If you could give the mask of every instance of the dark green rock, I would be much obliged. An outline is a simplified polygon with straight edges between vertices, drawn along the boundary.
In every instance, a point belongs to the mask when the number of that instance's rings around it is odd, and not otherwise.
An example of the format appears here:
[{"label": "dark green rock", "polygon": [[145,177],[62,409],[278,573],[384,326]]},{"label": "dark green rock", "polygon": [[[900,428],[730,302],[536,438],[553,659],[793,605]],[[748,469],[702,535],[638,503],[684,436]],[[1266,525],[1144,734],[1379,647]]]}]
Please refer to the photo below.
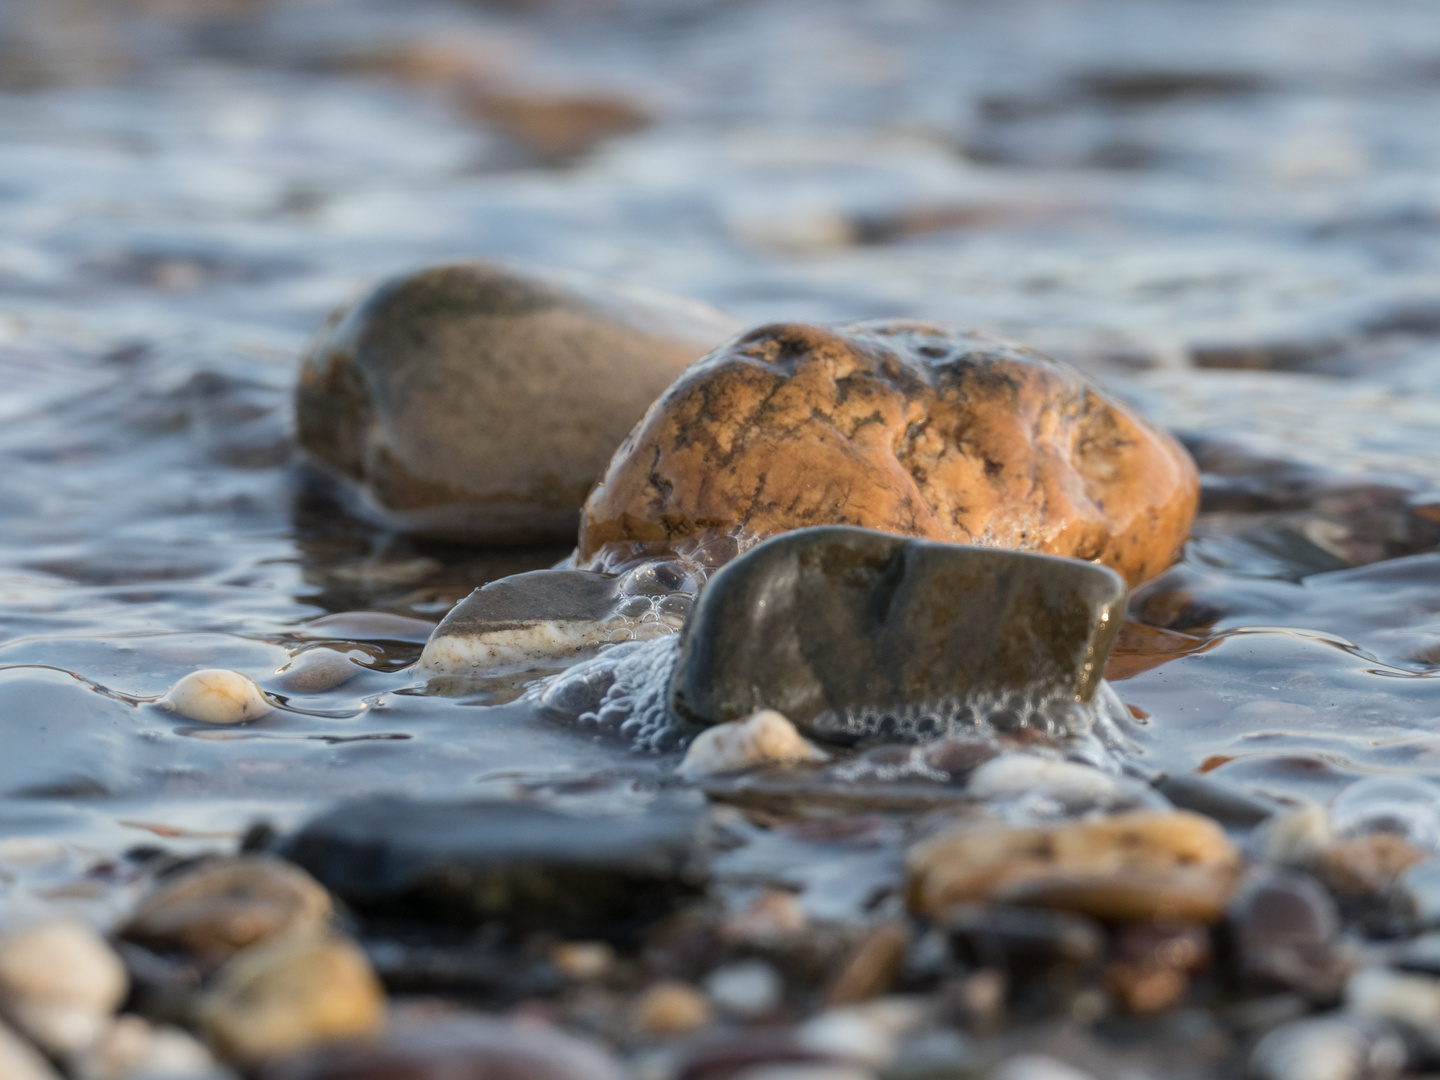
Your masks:
[{"label": "dark green rock", "polygon": [[928,541],[836,525],[800,530],[763,542],[719,571],[704,590],[684,631],[670,689],[670,707],[681,718],[706,725],[738,719],[761,707],[775,708],[813,735],[840,741],[868,738],[923,739],[978,723],[1005,727],[1036,726],[1062,734],[1093,697],[1124,611],[1125,585],[1115,572],[1080,560]]},{"label": "dark green rock", "polygon": [[327,323],[306,352],[296,392],[297,439],[309,462],[337,484],[354,509],[390,528],[456,540],[501,543],[573,540],[587,492],[631,427],[675,376],[738,328],[708,305],[565,271],[524,270],[479,260],[432,267],[389,280]]},{"label": "dark green rock", "polygon": [[696,893],[703,881],[700,809],[688,805],[660,804],[634,816],[569,815],[535,805],[495,801],[433,802],[384,797],[343,804],[309,823],[282,845],[281,852],[360,912],[465,924],[496,922],[519,929],[543,929],[561,934],[613,936],[627,932]]}]

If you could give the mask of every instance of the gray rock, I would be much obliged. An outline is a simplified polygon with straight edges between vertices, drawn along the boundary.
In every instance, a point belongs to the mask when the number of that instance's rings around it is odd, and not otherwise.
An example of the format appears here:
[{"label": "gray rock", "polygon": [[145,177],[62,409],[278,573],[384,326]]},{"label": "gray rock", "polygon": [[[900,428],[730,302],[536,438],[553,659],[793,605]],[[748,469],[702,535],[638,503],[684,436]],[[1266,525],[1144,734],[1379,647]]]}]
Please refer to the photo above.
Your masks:
[{"label": "gray rock", "polygon": [[1087,917],[1060,911],[976,904],[957,906],[943,924],[955,955],[969,968],[986,968],[999,971],[1014,979],[1041,979],[1049,981],[1073,982],[1098,961],[1106,940],[1100,925]]},{"label": "gray rock", "polygon": [[1230,905],[1228,917],[1240,975],[1248,981],[1270,987],[1292,989],[1323,999],[1334,997],[1349,970],[1335,946],[1341,922],[1333,898],[1314,878],[1302,873],[1260,868],[1251,872],[1242,883]]},{"label": "gray rock", "polygon": [[724,315],[703,304],[561,271],[520,271],[491,262],[477,261],[438,266],[392,279],[331,320],[308,349],[296,392],[298,442],[311,461],[338,483],[358,511],[390,528],[461,540],[503,543],[574,538],[585,495],[635,421],[679,372],[739,328]]},{"label": "gray rock", "polygon": [[1083,727],[1123,613],[1126,586],[1114,571],[1078,560],[913,539],[853,527],[827,526],[789,532],[757,546],[719,571],[704,589],[682,634],[680,655],[670,686],[670,707],[679,717],[705,725],[737,719],[763,708],[775,708],[812,735],[843,742],[870,737],[911,742],[984,723],[1000,728],[1032,727],[1063,735]]},{"label": "gray rock", "polygon": [[1236,786],[1206,775],[1190,773],[1162,775],[1153,784],[1156,790],[1178,808],[1204,814],[1227,826],[1246,828],[1257,825],[1279,810],[1279,804],[1249,793]]},{"label": "gray rock", "polygon": [[699,859],[700,810],[669,802],[632,817],[575,816],[533,805],[493,801],[428,802],[378,797],[341,805],[309,823],[283,846],[284,853],[358,910],[467,923],[491,921],[579,936],[620,934],[694,894],[704,878]]},{"label": "gray rock", "polygon": [[627,1074],[602,1046],[542,1024],[461,1014],[423,1023],[403,1020],[393,1025],[381,1041],[371,1044],[333,1046],[283,1062],[264,1074],[264,1080],[457,1080],[470,1077],[491,1080],[623,1080]]}]

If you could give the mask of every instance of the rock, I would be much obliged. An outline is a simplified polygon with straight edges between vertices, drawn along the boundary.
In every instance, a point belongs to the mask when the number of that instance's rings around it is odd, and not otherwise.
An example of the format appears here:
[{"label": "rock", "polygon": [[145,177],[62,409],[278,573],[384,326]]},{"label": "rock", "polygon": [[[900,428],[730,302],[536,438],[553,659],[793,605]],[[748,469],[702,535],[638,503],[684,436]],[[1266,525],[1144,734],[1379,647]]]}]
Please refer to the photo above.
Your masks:
[{"label": "rock", "polygon": [[532,805],[492,801],[424,802],[382,796],[341,805],[308,824],[285,844],[283,853],[356,908],[364,911],[407,913],[453,922],[499,921],[518,928],[537,928],[564,935],[608,937],[662,914],[695,893],[704,876],[699,863],[701,812],[687,805],[658,802],[636,817],[575,816]]},{"label": "rock", "polygon": [[212,986],[198,999],[196,1017],[207,1040],[227,1057],[243,1064],[262,1062],[329,1041],[367,1036],[377,1032],[383,1020],[384,993],[364,955],[353,942],[334,936],[283,937],[239,952],[220,970]]},{"label": "rock", "polygon": [[803,905],[793,893],[774,888],[762,891],[743,909],[721,923],[717,929],[721,942],[731,945],[763,946],[777,943],[804,932],[809,924]]},{"label": "rock", "polygon": [[969,968],[996,970],[1015,980],[1043,980],[1046,984],[1061,983],[1074,984],[1098,959],[1106,941],[1099,925],[1092,919],[1067,912],[994,905],[966,904],[952,908],[942,922],[956,957]]},{"label": "rock", "polygon": [[1297,873],[1262,869],[1251,872],[1240,886],[1230,908],[1229,920],[1240,976],[1252,982],[1298,991],[1325,999],[1334,996],[1348,971],[1334,944],[1341,924],[1334,900],[1311,876]]},{"label": "rock", "polygon": [[550,949],[550,959],[555,968],[567,977],[577,981],[590,981],[600,978],[613,968],[615,960],[615,950],[605,942],[588,941],[584,942],[561,942]]},{"label": "rock", "polygon": [[235,724],[250,721],[270,713],[274,707],[254,681],[238,672],[224,669],[205,669],[185,675],[159,700],[159,704],[191,720],[217,724]]},{"label": "rock", "polygon": [[650,562],[619,576],[576,570],[542,570],[505,577],[483,586],[453,608],[434,630],[420,659],[420,667],[438,675],[467,675],[522,670],[546,663],[568,663],[606,644],[647,640],[676,633],[687,617],[699,584],[680,564]]},{"label": "rock", "polygon": [[1390,1021],[1418,1032],[1433,1031],[1440,1022],[1440,980],[1433,976],[1370,966],[1354,973],[1345,984],[1344,1001],[1347,1008],[1357,1015]]},{"label": "rock", "polygon": [[761,766],[826,761],[829,756],[802,737],[786,717],[774,710],[762,709],[745,719],[717,725],[701,732],[691,744],[677,770],[680,775],[693,777],[720,774]]},{"label": "rock", "polygon": [[1250,1056],[1248,1071],[1253,1080],[1389,1080],[1400,1073],[1405,1063],[1404,1045],[1396,1035],[1363,1020],[1342,1016],[1306,1018],[1287,1023],[1267,1033],[1255,1046]]},{"label": "rock", "polygon": [[670,708],[679,717],[706,725],[738,719],[763,708],[775,708],[808,734],[844,742],[871,736],[910,742],[979,724],[1068,729],[1082,727],[1123,612],[1124,586],[1118,576],[1102,567],[1045,556],[911,539],[834,525],[795,532],[767,541],[726,566],[709,581],[684,629],[669,692]]},{"label": "rock", "polygon": [[1221,917],[1236,881],[1239,856],[1219,826],[1207,818],[1185,812],[1125,814],[1044,828],[1012,828],[988,825],[962,825],[943,831],[913,847],[907,857],[910,905],[916,913],[942,919],[954,905],[981,900],[1067,910],[1109,921],[1169,919],[1209,924]]},{"label": "rock", "polygon": [[832,328],[778,323],[749,331],[692,367],[660,397],[619,449],[585,505],[578,554],[582,565],[600,566],[631,557],[638,545],[662,545],[681,552],[714,536],[734,536],[742,545],[809,525],[848,524],[934,540],[979,544],[1096,560],[1137,584],[1169,566],[1186,536],[1198,501],[1198,477],[1192,460],[1176,442],[1098,392],[1072,370],[1030,349],[941,324],[907,320],[876,320]]},{"label": "rock", "polygon": [[764,960],[752,959],[735,961],[715,969],[703,981],[703,988],[713,1002],[723,1011],[743,1017],[757,1017],[773,1011],[781,1002],[784,992],[784,982],[775,967]]},{"label": "rock", "polygon": [[893,921],[880,924],[869,931],[851,952],[826,992],[826,1002],[832,1006],[849,1005],[869,1000],[889,992],[903,966],[911,941],[910,927],[904,922]]},{"label": "rock", "polygon": [[300,868],[270,855],[246,855],[212,859],[158,881],[119,932],[123,938],[154,948],[183,950],[212,963],[224,960],[237,951],[285,933],[312,933],[322,929],[332,914],[332,903],[326,891]]},{"label": "rock", "polygon": [[126,1015],[117,1018],[78,1062],[74,1070],[77,1080],[201,1080],[208,1077],[218,1078],[219,1068],[209,1051],[191,1036],[178,1028],[154,1026],[138,1016]]},{"label": "rock", "polygon": [[1104,980],[1107,991],[1126,1011],[1139,1014],[1159,1012],[1179,1004],[1188,993],[1191,976],[1205,970],[1211,962],[1210,938],[1204,927],[1179,923],[1139,923],[1121,927],[1112,941],[1112,958],[1105,970]]},{"label": "rock", "polygon": [[490,262],[474,261],[434,267],[392,279],[331,320],[307,350],[296,391],[297,441],[313,463],[340,482],[360,511],[390,528],[456,540],[495,543],[538,542],[573,538],[581,504],[613,451],[654,398],[690,363],[739,328],[706,305],[563,271],[521,271]]},{"label": "rock", "polygon": [[1260,857],[1268,862],[1295,869],[1308,869],[1320,853],[1334,838],[1328,812],[1322,805],[1308,802],[1273,815],[1258,828],[1254,840],[1254,845]]},{"label": "rock", "polygon": [[357,649],[343,651],[322,647],[311,647],[294,655],[290,662],[268,681],[275,690],[287,694],[319,694],[341,685],[365,670],[362,660],[371,658]]},{"label": "rock", "polygon": [[1344,897],[1360,897],[1377,896],[1390,892],[1403,873],[1423,860],[1425,855],[1400,836],[1382,833],[1336,840],[1318,852],[1313,864],[1314,873],[1334,894]]},{"label": "rock", "polygon": [[50,1055],[61,1057],[82,1053],[99,1037],[127,993],[128,981],[122,962],[108,943],[86,924],[71,920],[55,920],[4,934],[0,939],[0,1010],[24,1034]]},{"label": "rock", "polygon": [[1278,811],[1279,804],[1254,795],[1236,786],[1203,774],[1167,774],[1154,781],[1154,788],[1177,808],[1201,813],[1225,825],[1241,828],[1250,828],[1265,821]]},{"label": "rock", "polygon": [[627,1074],[602,1047],[541,1023],[462,1015],[427,1022],[399,1021],[389,1026],[383,1039],[374,1044],[329,1047],[296,1057],[267,1072],[264,1080],[456,1080],[472,1078],[491,1080],[627,1080]]},{"label": "rock", "polygon": [[706,1026],[713,1020],[713,1012],[708,998],[689,984],[675,980],[666,980],[650,987],[641,994],[633,1005],[633,1022],[637,1030],[647,1035],[666,1036],[686,1034]]},{"label": "rock", "polygon": [[43,1055],[4,1024],[0,1022],[0,1076],[8,1080],[60,1080],[59,1075]]}]

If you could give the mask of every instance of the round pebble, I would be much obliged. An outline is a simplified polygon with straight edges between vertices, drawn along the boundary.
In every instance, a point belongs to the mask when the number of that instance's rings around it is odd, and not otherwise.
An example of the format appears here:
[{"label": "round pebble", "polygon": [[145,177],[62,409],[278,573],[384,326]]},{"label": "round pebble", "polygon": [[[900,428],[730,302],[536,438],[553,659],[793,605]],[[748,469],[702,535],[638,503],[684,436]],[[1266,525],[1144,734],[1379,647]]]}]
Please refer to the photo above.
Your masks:
[{"label": "round pebble", "polygon": [[63,1057],[85,1051],[101,1034],[114,1011],[125,998],[129,983],[123,964],[108,943],[86,924],[72,920],[55,920],[0,936],[0,1001],[12,1022],[49,1054]]},{"label": "round pebble", "polygon": [[0,1076],[7,1080],[59,1080],[59,1075],[42,1055],[7,1026],[0,1022]]},{"label": "round pebble", "polygon": [[273,706],[253,680],[237,672],[225,669],[204,669],[182,677],[158,703],[188,719],[215,724],[236,724],[256,719],[273,711]]},{"label": "round pebble", "polygon": [[141,1017],[126,1015],[117,1018],[75,1067],[76,1080],[161,1080],[167,1078],[186,1080],[213,1075],[217,1065],[208,1050],[191,1036],[178,1028],[152,1025]]},{"label": "round pebble", "polygon": [[764,709],[742,720],[719,724],[704,731],[693,741],[678,769],[680,775],[694,777],[725,773],[764,765],[827,760],[829,756],[807,741],[787,718],[774,710]]},{"label": "round pebble", "polygon": [[1386,1080],[1397,1075],[1405,1064],[1404,1046],[1396,1036],[1341,1017],[1313,1017],[1290,1022],[1267,1033],[1256,1045],[1250,1056],[1249,1073],[1256,1080]]},{"label": "round pebble", "polygon": [[726,964],[712,971],[704,980],[704,989],[714,1003],[723,1010],[741,1016],[758,1016],[771,1011],[779,1005],[783,995],[783,979],[772,965],[762,960],[743,960]]},{"label": "round pebble", "polygon": [[712,1019],[712,1009],[706,996],[685,982],[668,980],[653,985],[641,994],[634,1006],[634,1023],[637,1030],[650,1035],[665,1036],[685,1034],[708,1025]]}]

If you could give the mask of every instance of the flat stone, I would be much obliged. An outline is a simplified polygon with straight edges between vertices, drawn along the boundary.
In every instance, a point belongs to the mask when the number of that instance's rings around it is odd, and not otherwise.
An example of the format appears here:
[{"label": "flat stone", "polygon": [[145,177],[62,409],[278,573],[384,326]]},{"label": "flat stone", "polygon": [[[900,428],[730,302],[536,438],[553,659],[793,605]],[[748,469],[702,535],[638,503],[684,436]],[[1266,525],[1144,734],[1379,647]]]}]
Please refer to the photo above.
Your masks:
[{"label": "flat stone", "polygon": [[919,843],[907,854],[911,910],[932,918],[944,918],[954,906],[982,900],[1071,911],[1106,921],[1123,922],[1164,919],[1210,924],[1222,917],[1238,876],[1239,855],[1222,830],[1213,820],[1186,812],[1132,813],[1047,827],[1015,828],[999,825],[957,825]]},{"label": "flat stone", "polygon": [[775,709],[814,736],[845,742],[872,736],[913,741],[988,721],[1000,727],[1026,726],[1066,730],[1077,706],[1091,703],[1123,613],[1125,585],[1114,571],[1078,560],[913,539],[853,527],[831,526],[800,530],[765,542],[729,564],[709,581],[682,633],[680,655],[670,685],[670,708],[683,719],[708,725],[739,719],[765,707]]},{"label": "flat stone", "polygon": [[1180,444],[1086,382],[1077,372],[1029,348],[943,324],[910,320],[877,320],[829,328],[795,323],[766,325],[738,337],[686,371],[659,399],[617,452],[585,506],[577,553],[582,565],[608,565],[650,545],[685,551],[718,536],[745,545],[795,528],[848,523],[910,536],[1091,559],[1113,568],[1134,585],[1173,563],[1198,505],[1198,474]]},{"label": "flat stone", "polygon": [[179,949],[211,962],[222,961],[235,952],[284,933],[312,933],[322,929],[332,914],[331,899],[324,889],[300,868],[270,855],[245,855],[216,858],[157,882],[120,931],[121,937],[155,948]]},{"label": "flat stone", "polygon": [[607,642],[614,628],[607,625],[621,601],[620,582],[614,575],[564,569],[535,571],[507,577],[485,584],[455,606],[436,628],[420,657],[420,667],[437,674],[462,675],[522,668],[583,653]]},{"label": "flat stone", "polygon": [[739,328],[707,305],[563,271],[520,270],[477,260],[438,266],[392,279],[331,320],[307,350],[296,391],[298,443],[321,472],[338,481],[356,510],[390,528],[464,541],[507,543],[572,539],[582,503],[610,456],[655,397],[689,364]]},{"label": "flat stone", "polygon": [[285,844],[284,853],[357,909],[367,912],[409,914],[461,923],[496,921],[519,928],[541,928],[565,935],[606,937],[633,928],[694,894],[702,879],[699,851],[700,810],[674,805],[653,806],[635,817],[576,816],[533,805],[503,802],[426,802],[377,797],[342,805],[308,824]]}]

